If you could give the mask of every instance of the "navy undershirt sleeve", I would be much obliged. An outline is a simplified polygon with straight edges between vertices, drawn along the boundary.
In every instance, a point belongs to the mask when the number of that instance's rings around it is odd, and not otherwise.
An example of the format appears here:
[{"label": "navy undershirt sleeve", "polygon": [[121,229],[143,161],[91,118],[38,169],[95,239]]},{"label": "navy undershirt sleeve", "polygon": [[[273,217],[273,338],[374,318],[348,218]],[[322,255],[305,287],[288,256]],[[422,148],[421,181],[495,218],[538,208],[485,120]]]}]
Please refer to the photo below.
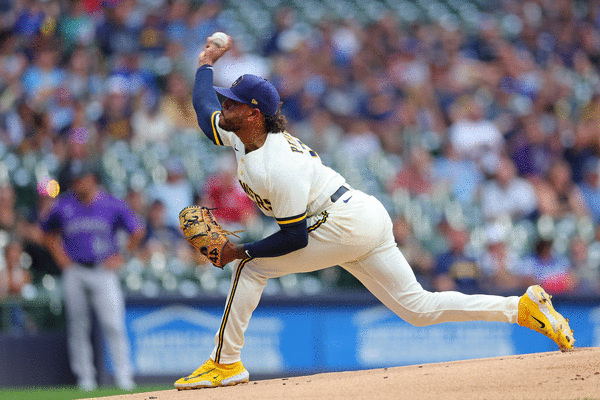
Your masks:
[{"label": "navy undershirt sleeve", "polygon": [[308,232],[306,219],[297,223],[283,226],[280,226],[280,230],[269,236],[259,241],[245,244],[244,249],[250,257],[256,258],[257,257],[278,257],[306,247],[308,243]]},{"label": "navy undershirt sleeve", "polygon": [[212,124],[212,117],[215,111],[221,111],[221,105],[213,87],[213,68],[207,64],[199,67],[196,73],[195,82],[193,90],[193,106],[196,113],[199,126],[203,132],[213,143],[218,144]]}]

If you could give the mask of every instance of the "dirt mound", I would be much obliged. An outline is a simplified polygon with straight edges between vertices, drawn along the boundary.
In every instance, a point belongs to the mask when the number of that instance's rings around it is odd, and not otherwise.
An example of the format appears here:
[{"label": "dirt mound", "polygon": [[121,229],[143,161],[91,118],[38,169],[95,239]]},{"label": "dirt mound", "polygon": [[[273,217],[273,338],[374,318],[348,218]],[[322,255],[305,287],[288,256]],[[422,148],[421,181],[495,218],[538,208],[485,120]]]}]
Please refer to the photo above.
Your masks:
[{"label": "dirt mound", "polygon": [[241,400],[253,399],[397,399],[600,399],[600,348],[579,348],[567,353],[553,352],[431,364],[347,372],[318,374],[300,377],[254,381],[233,387],[182,391],[172,390],[106,397],[102,399],[142,400],[231,399]]}]

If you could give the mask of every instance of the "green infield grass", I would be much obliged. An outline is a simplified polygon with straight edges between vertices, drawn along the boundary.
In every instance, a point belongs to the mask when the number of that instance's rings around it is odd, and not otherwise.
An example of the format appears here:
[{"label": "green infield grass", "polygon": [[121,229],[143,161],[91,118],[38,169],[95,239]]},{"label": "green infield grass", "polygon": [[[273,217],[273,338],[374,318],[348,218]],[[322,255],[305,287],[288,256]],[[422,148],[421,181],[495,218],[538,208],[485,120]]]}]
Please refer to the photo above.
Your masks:
[{"label": "green infield grass", "polygon": [[124,394],[148,392],[163,390],[173,389],[173,385],[141,385],[132,391],[125,391],[115,387],[101,387],[93,391],[82,391],[73,386],[69,387],[40,387],[18,388],[0,388],[0,400],[63,400],[84,399]]}]

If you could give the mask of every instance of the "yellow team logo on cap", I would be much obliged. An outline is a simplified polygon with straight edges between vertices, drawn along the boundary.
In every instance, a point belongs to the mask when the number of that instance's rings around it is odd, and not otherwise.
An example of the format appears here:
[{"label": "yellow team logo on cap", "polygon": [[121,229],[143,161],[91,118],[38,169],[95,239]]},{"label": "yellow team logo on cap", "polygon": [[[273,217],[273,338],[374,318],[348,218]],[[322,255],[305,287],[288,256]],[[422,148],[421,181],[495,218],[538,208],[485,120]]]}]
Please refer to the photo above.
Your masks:
[{"label": "yellow team logo on cap", "polygon": [[251,102],[252,104],[257,105],[258,105],[258,102],[254,99],[252,99]]}]

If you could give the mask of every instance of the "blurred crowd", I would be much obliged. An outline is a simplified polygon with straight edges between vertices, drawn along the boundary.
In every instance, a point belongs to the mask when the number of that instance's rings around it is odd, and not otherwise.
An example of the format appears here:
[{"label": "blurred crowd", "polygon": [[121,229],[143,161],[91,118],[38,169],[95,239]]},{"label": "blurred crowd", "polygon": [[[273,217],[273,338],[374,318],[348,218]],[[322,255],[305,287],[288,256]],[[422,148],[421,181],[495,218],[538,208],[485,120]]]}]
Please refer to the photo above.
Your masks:
[{"label": "blurred crowd", "polygon": [[[123,199],[146,221],[148,235],[122,271],[123,283],[129,292],[150,296],[172,293],[189,297],[227,290],[229,273],[212,268],[179,234],[178,210],[193,203],[216,207],[217,218],[232,230],[244,229],[244,240],[255,240],[269,234],[277,225],[261,216],[236,182],[234,161],[227,152],[213,148],[200,132],[190,98],[199,52],[210,34],[221,30],[233,36],[234,46],[215,66],[215,85],[230,85],[242,72],[267,76],[279,89],[289,130],[345,176],[351,185],[380,197],[393,216],[397,242],[424,287],[431,290],[457,290],[469,293],[520,293],[534,281],[556,294],[600,295],[600,69],[600,2],[559,0],[415,1],[354,0],[345,2],[314,2],[312,11],[298,3],[288,6],[278,1],[170,0],[0,0],[0,243],[5,256],[0,267],[0,297],[10,294],[30,296],[59,287],[60,273],[44,246],[38,222],[55,197],[70,187],[70,168],[82,159],[97,161],[106,188]],[[267,286],[266,293],[310,294],[329,287],[360,286],[339,266],[313,275],[284,277]]]}]

